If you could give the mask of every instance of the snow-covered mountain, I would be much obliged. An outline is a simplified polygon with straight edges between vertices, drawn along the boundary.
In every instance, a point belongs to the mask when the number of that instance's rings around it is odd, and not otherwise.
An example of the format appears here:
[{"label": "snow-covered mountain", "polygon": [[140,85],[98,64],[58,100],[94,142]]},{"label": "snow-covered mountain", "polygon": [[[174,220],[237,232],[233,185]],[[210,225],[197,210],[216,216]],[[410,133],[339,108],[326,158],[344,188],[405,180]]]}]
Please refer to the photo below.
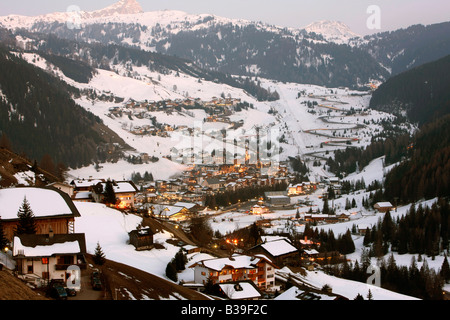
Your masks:
[{"label": "snow-covered mountain", "polygon": [[355,38],[360,38],[360,36],[354,32],[345,24],[341,22],[337,21],[330,21],[325,20],[316,22],[310,24],[303,28],[308,32],[313,32],[321,35],[327,40],[331,42],[340,43],[345,44],[343,43],[348,43],[349,40]]},{"label": "snow-covered mountain", "polygon": [[201,67],[226,73],[244,76],[258,76],[282,81],[330,86],[361,87],[374,80],[383,81],[389,73],[371,56],[355,47],[341,46],[353,34],[340,24],[336,27],[343,34],[341,39],[338,31],[334,31],[334,36],[329,40],[321,35],[309,33],[303,29],[287,28],[260,22],[225,18],[209,14],[189,14],[185,12],[172,10],[145,12],[135,0],[121,1],[104,9],[92,12],[73,12],[55,13],[34,17],[29,17],[13,15],[0,18],[0,25],[11,30],[25,29],[29,31],[56,35],[61,38],[72,40],[129,46],[143,50],[176,56],[191,60]]},{"label": "snow-covered mountain", "polygon": [[131,14],[138,14],[144,12],[140,4],[135,0],[120,0],[120,1],[112,5],[100,10],[92,12],[91,15],[93,17],[107,17],[116,15]]}]

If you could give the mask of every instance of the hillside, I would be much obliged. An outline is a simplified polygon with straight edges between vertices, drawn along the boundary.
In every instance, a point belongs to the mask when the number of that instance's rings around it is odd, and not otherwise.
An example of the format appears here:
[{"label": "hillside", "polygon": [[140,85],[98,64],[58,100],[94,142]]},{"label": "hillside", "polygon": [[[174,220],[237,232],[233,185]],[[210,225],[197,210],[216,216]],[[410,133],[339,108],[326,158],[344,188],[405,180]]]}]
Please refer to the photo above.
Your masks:
[{"label": "hillside", "polygon": [[20,280],[14,276],[8,271],[2,270],[0,273],[0,300],[25,300],[29,301],[36,300],[48,300],[46,297],[34,291],[24,283]]},{"label": "hillside", "polygon": [[40,162],[45,155],[50,155],[55,165],[61,163],[66,166],[77,167],[92,163],[98,157],[97,146],[117,141],[123,149],[127,145],[102,124],[101,120],[80,107],[73,101],[73,97],[79,95],[79,91],[49,73],[26,62],[17,54],[11,52],[4,47],[0,47],[0,62],[2,69],[0,76],[0,126],[2,133],[8,136],[12,148],[15,152],[24,154],[29,158]]},{"label": "hillside", "polygon": [[160,277],[143,271],[124,264],[108,260],[101,268],[104,277],[106,281],[107,299],[114,300],[212,300],[206,296],[191,289],[183,287]]},{"label": "hillside", "polygon": [[61,178],[39,167],[29,160],[5,148],[0,147],[0,187],[8,187],[22,185],[44,185],[61,180]]},{"label": "hillside", "polygon": [[423,198],[430,199],[436,197],[448,197],[450,193],[449,175],[450,171],[450,114],[443,117],[422,127],[420,131],[416,134],[413,140],[413,148],[411,157],[394,168],[389,173],[386,177],[385,186],[385,191],[386,197],[392,200],[396,198],[405,203],[417,201]]},{"label": "hillside", "polygon": [[450,113],[450,93],[448,89],[450,86],[450,81],[448,75],[450,71],[450,55],[433,62],[425,64],[391,78],[379,87],[373,94],[370,103],[371,108],[391,113],[404,114],[413,122],[421,125]]}]

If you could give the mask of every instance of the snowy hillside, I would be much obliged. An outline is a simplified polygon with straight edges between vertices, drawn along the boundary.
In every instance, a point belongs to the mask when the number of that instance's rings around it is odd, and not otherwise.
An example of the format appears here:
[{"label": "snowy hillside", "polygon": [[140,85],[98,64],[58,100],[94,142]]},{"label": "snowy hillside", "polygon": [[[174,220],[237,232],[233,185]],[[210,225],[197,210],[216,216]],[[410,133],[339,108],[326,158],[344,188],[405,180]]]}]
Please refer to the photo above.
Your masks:
[{"label": "snowy hillside", "polygon": [[[122,263],[126,264],[166,279],[165,272],[166,265],[171,261],[180,248],[166,241],[173,238],[172,233],[164,232],[155,235],[155,241],[165,249],[153,249],[149,251],[136,251],[134,247],[128,243],[128,233],[135,228],[141,222],[141,218],[131,215],[125,215],[118,211],[108,208],[101,204],[85,203],[75,203],[82,217],[76,219],[76,226],[77,232],[86,233],[87,251],[93,254],[98,243],[100,244],[107,258]],[[308,272],[304,275],[293,273],[289,268],[284,268],[277,271],[277,278],[284,279],[290,275],[300,283],[307,284],[318,289],[322,288],[325,284],[332,287],[333,293],[341,295],[351,300],[359,294],[366,297],[370,288],[374,300],[415,300],[415,298],[403,295],[368,284],[346,280],[328,275],[319,270]],[[248,219],[256,217],[234,212],[215,217],[215,220],[226,220],[219,225],[222,232],[244,227],[254,221]],[[351,227],[351,223],[364,223],[368,225],[376,223],[380,216],[375,214],[346,223],[324,226],[324,228],[332,228],[336,235]],[[363,246],[361,237],[354,236],[356,252],[348,257],[351,261],[359,260]],[[198,261],[214,257],[203,253],[193,253],[188,255],[188,266]],[[278,296],[276,300],[295,300],[299,290],[291,289]],[[194,274],[192,269],[188,268],[178,275],[179,280],[188,282],[193,281]],[[282,211],[263,216],[275,222],[279,219],[285,219],[289,216],[289,212]],[[408,266],[411,261],[412,255],[394,255],[398,264]],[[443,257],[439,256],[434,261],[428,260],[429,267],[439,269],[442,262]],[[395,216],[405,214],[407,207],[403,207],[396,211]],[[233,221],[229,221],[225,216],[233,216]],[[293,217],[296,211],[290,213]],[[420,269],[422,263],[417,265]],[[213,223],[213,227],[218,225]]]}]

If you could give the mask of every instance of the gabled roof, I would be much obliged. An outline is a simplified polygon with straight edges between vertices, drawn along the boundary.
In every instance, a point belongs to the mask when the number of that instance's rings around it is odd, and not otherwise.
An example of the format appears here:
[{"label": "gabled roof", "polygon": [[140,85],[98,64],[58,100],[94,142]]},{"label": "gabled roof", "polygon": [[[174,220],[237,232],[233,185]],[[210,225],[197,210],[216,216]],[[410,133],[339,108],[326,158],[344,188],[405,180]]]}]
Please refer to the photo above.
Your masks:
[{"label": "gabled roof", "polygon": [[80,234],[56,234],[51,237],[49,235],[37,234],[15,236],[13,240],[13,255],[23,254],[27,257],[46,257],[64,254],[82,254],[86,253],[86,248],[85,235],[84,233]]},{"label": "gabled roof", "polygon": [[191,266],[191,268],[197,265],[201,265],[209,269],[217,271],[221,271],[225,268],[242,269],[252,269],[256,268],[258,263],[264,261],[276,267],[270,260],[262,255],[257,255],[253,256],[236,254],[231,257],[210,259],[200,261]]},{"label": "gabled roof", "polygon": [[[133,193],[138,192],[138,190],[134,183],[131,181],[113,181],[113,188],[115,193]],[[103,189],[104,190],[106,186],[106,182],[101,182]]]},{"label": "gabled roof", "polygon": [[251,299],[263,297],[260,291],[252,281],[246,281],[231,282],[223,283],[219,283],[218,285],[222,291],[224,295],[225,295],[231,300]]},{"label": "gabled roof", "polygon": [[392,204],[389,202],[379,202],[374,205],[377,206],[381,208],[387,208],[392,207]]},{"label": "gabled roof", "polygon": [[288,241],[284,239],[281,239],[272,241],[264,243],[263,243],[255,247],[261,246],[259,247],[261,247],[268,253],[272,256],[275,257],[281,256],[287,254],[298,252],[298,249],[295,247]]},{"label": "gabled roof", "polygon": [[18,218],[17,214],[23,203],[25,197],[27,201],[28,201],[36,219],[52,217],[79,217],[80,213],[69,196],[69,195],[57,189],[50,187],[39,188],[33,187],[22,187],[18,188],[0,189],[0,215],[3,220],[17,220]]}]

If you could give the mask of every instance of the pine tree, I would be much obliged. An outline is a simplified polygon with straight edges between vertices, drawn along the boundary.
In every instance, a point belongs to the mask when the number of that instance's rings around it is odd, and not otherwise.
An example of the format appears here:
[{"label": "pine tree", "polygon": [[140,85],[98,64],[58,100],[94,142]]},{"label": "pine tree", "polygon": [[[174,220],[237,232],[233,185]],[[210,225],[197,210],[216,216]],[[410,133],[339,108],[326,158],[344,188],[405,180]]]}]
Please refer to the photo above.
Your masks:
[{"label": "pine tree", "polygon": [[185,270],[185,266],[187,262],[187,258],[184,252],[183,252],[181,248],[176,254],[175,257],[175,263],[176,269],[177,271],[181,271]]},{"label": "pine tree", "polygon": [[18,224],[16,227],[15,233],[16,235],[27,234],[36,234],[36,227],[35,218],[33,212],[29,203],[26,198],[25,196],[23,202],[18,212],[18,217],[19,219]]},{"label": "pine tree", "polygon": [[367,297],[367,300],[373,300],[373,295],[370,289],[369,289]]},{"label": "pine tree", "polygon": [[93,258],[94,263],[97,265],[103,265],[106,261],[105,255],[98,241],[96,246],[95,251]]},{"label": "pine tree", "polygon": [[440,274],[442,279],[447,283],[450,281],[450,269],[447,257],[447,255],[445,254],[443,263],[440,270]]},{"label": "pine tree", "polygon": [[104,200],[105,204],[108,204],[115,205],[117,201],[116,195],[114,189],[113,183],[112,181],[108,179],[105,186],[104,195]]},{"label": "pine tree", "polygon": [[165,272],[166,272],[166,276],[171,280],[175,282],[178,281],[177,270],[176,271],[175,261],[173,260],[167,264]]}]

